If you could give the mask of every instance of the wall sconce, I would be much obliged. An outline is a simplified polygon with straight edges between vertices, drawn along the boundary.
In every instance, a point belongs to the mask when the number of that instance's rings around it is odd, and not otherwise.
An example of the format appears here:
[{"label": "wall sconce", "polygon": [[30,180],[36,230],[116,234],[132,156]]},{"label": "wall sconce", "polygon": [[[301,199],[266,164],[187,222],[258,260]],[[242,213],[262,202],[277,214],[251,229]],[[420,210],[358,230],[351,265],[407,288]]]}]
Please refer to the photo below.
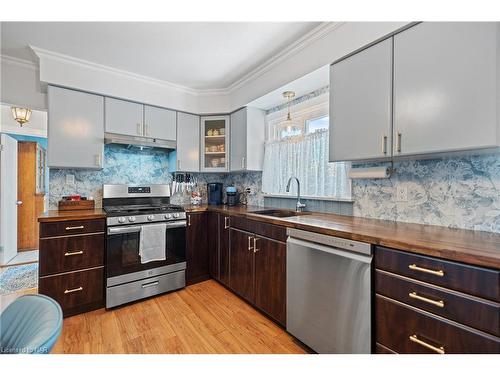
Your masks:
[{"label": "wall sconce", "polygon": [[29,122],[30,117],[32,112],[31,109],[18,107],[11,107],[11,111],[14,118],[20,125],[22,127],[25,123]]}]

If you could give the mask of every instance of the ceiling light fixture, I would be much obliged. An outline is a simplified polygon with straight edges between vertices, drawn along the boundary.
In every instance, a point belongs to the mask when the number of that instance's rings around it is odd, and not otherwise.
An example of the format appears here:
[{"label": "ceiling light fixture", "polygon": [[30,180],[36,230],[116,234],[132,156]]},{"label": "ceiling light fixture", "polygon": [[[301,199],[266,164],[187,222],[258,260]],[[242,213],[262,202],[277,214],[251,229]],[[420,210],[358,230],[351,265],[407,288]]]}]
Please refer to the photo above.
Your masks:
[{"label": "ceiling light fixture", "polygon": [[31,109],[19,107],[11,107],[11,111],[14,118],[20,125],[22,127],[25,123],[29,122],[32,113]]},{"label": "ceiling light fixture", "polygon": [[288,109],[287,117],[284,123],[286,127],[286,132],[291,132],[293,128],[292,123],[293,125],[290,112],[290,108],[291,102],[295,96],[295,92],[291,91],[286,91],[282,94],[285,99],[287,99]]}]

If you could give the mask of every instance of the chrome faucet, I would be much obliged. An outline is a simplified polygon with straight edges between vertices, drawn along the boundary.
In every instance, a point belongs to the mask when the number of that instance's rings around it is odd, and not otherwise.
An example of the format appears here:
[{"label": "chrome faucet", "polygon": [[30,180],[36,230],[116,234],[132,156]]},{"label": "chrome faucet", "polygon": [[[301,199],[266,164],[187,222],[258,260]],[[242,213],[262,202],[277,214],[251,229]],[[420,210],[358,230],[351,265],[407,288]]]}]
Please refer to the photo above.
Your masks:
[{"label": "chrome faucet", "polygon": [[296,210],[297,212],[301,212],[304,207],[306,207],[306,204],[301,203],[300,198],[300,182],[298,178],[293,176],[289,178],[286,188],[286,192],[289,192],[292,179],[295,179],[297,183],[297,197]]}]

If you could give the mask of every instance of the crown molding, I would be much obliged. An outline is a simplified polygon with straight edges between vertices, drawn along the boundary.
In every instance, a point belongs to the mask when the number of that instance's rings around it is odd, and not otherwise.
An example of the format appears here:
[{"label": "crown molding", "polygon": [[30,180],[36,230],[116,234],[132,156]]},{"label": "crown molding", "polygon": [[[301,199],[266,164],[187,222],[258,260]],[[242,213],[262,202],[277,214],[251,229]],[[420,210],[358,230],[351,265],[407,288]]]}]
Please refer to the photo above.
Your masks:
[{"label": "crown molding", "polygon": [[[342,26],[344,22],[323,22],[313,29],[269,59],[243,76],[227,87],[215,89],[196,89],[166,81],[101,64],[55,52],[30,45],[30,48],[38,59],[43,58],[49,58],[64,63],[73,64],[84,68],[88,68],[117,75],[124,77],[131,78],[151,84],[159,85],[195,96],[218,96],[229,95],[249,82],[256,79],[275,67],[288,58],[296,54],[305,48],[334,30]],[[14,58],[8,57],[10,59],[21,60]]]},{"label": "crown molding", "polygon": [[11,65],[34,70],[38,70],[38,64],[32,61],[19,58],[7,55],[1,54],[0,56],[0,60],[2,64]]}]

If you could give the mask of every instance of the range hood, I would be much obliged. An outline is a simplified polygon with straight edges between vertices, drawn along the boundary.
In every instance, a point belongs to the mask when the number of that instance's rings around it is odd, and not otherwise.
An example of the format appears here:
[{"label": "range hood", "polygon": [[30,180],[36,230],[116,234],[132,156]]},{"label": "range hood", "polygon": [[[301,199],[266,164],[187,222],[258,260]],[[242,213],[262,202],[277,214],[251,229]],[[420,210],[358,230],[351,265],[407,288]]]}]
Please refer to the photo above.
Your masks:
[{"label": "range hood", "polygon": [[105,144],[119,144],[138,147],[143,148],[160,148],[168,150],[176,150],[176,142],[174,141],[163,140],[151,138],[143,137],[130,136],[111,133],[105,133],[104,136]]}]

